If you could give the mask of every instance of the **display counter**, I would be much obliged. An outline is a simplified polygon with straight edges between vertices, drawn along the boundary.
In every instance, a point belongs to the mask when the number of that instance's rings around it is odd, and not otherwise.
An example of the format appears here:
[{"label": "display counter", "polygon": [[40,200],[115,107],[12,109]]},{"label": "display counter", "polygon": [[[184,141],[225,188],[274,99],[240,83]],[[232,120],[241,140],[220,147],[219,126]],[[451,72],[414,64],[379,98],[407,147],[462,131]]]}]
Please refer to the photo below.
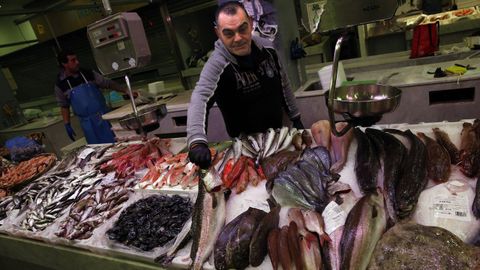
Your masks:
[{"label": "display counter", "polygon": [[[451,164],[448,151],[441,156],[441,164],[431,176],[431,164],[425,162],[432,152],[426,151],[439,131],[448,135],[448,141],[456,147],[467,142],[460,133],[477,128],[480,120],[468,120],[456,122],[378,125],[368,129],[357,129],[340,141],[330,138],[333,152],[338,142],[343,153],[335,158],[323,144],[327,142],[316,136],[329,129],[296,130],[286,127],[210,146],[212,152],[221,153],[219,160],[204,178],[191,173],[198,169],[181,150],[185,145],[185,140],[151,139],[147,141],[123,143],[112,145],[89,145],[65,157],[49,172],[16,193],[7,204],[0,200],[0,264],[3,269],[133,269],[191,269],[190,258],[192,245],[188,244],[177,247],[169,261],[162,256],[183,239],[190,230],[192,238],[202,242],[194,254],[204,254],[202,248],[210,244],[217,250],[225,244],[232,245],[231,251],[241,258],[238,262],[245,268],[253,263],[245,249],[251,252],[254,241],[264,229],[263,239],[276,237],[274,231],[288,232],[283,240],[269,242],[268,248],[262,245],[255,266],[248,269],[272,270],[272,262],[279,263],[279,258],[272,257],[271,246],[278,244],[277,250],[288,250],[282,256],[294,256],[288,249],[293,246],[289,241],[299,241],[304,265],[318,263],[317,270],[342,257],[345,253],[321,254],[319,245],[338,245],[345,242],[359,251],[350,255],[364,265],[377,265],[379,269],[392,269],[385,266],[393,262],[411,269],[417,266],[430,267],[427,257],[401,253],[404,246],[452,256],[451,260],[435,261],[434,269],[474,269],[480,262],[478,242],[480,238],[480,213],[476,208],[480,203],[476,173],[464,162],[470,160],[463,154],[458,164]],[[373,142],[368,138],[375,132],[379,138],[389,138],[398,145],[412,145],[408,149],[380,152],[391,145],[378,144],[365,151],[364,146]],[[211,250],[195,263],[195,268],[214,269],[210,262],[215,261],[216,266],[224,260],[229,263],[230,257],[215,254],[210,260]],[[387,180],[406,185],[385,185],[382,177],[385,166],[400,171],[398,178]],[[397,230],[409,232],[406,239],[402,236],[392,244],[397,250],[385,259],[384,250],[391,248],[391,234]],[[368,158],[372,161],[360,170],[371,170],[373,177],[366,177],[357,168],[360,160]],[[215,183],[207,176],[218,174],[227,176]],[[180,173],[182,181],[173,181],[173,171]],[[364,231],[365,222],[380,229]],[[391,162],[408,154],[404,163]],[[395,199],[395,211],[385,205]],[[419,138],[433,138],[426,146]],[[274,197],[276,204],[268,206],[267,199]],[[23,212],[16,209],[16,205],[29,207]],[[235,240],[225,241],[233,237],[240,237],[242,246]],[[323,236],[339,241],[319,241]],[[392,227],[387,226],[387,215],[391,217]],[[228,181],[231,171],[236,171],[232,181]],[[392,187],[399,196],[391,198]],[[260,160],[260,168],[254,165],[254,159]],[[206,192],[213,184],[220,188]],[[248,217],[253,211],[259,220]],[[225,197],[224,189],[230,189],[229,195]],[[429,243],[431,236],[439,242]],[[352,239],[346,231],[356,234]],[[207,218],[195,219],[204,214]],[[302,225],[304,232],[296,229]],[[285,153],[292,156],[285,160]],[[399,219],[411,219],[405,223]],[[221,167],[224,162],[232,164]]]},{"label": "display counter", "polygon": [[0,265],[3,270],[34,269],[55,269],[59,270],[72,269],[84,269],[119,270],[117,269],[133,270],[162,269],[157,265],[152,263],[135,261],[129,259],[98,255],[87,251],[71,247],[65,247],[57,245],[52,245],[37,241],[27,239],[23,239],[0,234]]}]

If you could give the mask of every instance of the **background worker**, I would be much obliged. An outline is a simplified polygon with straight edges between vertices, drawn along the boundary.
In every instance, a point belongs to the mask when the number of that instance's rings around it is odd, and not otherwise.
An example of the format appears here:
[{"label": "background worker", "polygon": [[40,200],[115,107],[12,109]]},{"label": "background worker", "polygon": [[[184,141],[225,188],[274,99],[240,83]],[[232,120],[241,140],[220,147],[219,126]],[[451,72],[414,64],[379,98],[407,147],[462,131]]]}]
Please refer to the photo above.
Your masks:
[{"label": "background worker", "polygon": [[99,88],[112,89],[120,92],[127,93],[127,89],[115,82],[104,77],[95,71],[80,68],[80,64],[76,55],[73,51],[67,50],[59,53],[57,57],[60,69],[55,85],[54,90],[57,102],[61,108],[62,115],[66,131],[69,137],[74,141],[76,135],[70,123],[70,106],[72,106],[74,112],[80,119],[81,126],[88,144],[111,143],[115,141],[115,137],[109,122],[102,119],[102,115],[108,112],[104,96]]}]

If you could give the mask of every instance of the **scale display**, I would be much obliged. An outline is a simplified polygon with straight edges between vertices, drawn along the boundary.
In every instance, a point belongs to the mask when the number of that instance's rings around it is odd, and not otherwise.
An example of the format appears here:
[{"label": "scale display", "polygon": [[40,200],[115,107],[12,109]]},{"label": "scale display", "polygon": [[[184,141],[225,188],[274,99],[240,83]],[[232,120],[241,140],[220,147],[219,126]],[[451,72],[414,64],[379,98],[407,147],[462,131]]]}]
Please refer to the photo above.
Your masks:
[{"label": "scale display", "polygon": [[137,13],[129,12],[123,12],[105,18],[92,24],[87,27],[87,34],[98,69],[102,74],[106,75],[145,66],[150,62],[151,54],[147,38],[146,37],[142,21]]}]

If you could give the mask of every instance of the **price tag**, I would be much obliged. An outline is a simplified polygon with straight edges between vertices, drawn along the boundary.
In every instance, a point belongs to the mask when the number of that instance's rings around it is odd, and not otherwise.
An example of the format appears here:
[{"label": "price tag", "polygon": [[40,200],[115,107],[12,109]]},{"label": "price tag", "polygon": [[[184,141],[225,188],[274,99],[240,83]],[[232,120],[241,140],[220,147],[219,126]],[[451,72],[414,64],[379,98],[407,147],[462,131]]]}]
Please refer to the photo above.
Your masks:
[{"label": "price tag", "polygon": [[90,154],[96,151],[92,148],[87,148],[81,152],[78,156],[78,158],[83,159],[84,159]]},{"label": "price tag", "polygon": [[444,218],[465,221],[471,221],[472,218],[470,214],[468,200],[465,195],[460,194],[458,195],[438,195],[433,198],[434,217],[439,218]]},{"label": "price tag", "polygon": [[324,217],[325,228],[325,232],[330,235],[333,232],[338,228],[344,225],[346,220],[347,215],[345,212],[336,202],[332,201],[327,206],[323,212],[322,215],[323,219]]}]

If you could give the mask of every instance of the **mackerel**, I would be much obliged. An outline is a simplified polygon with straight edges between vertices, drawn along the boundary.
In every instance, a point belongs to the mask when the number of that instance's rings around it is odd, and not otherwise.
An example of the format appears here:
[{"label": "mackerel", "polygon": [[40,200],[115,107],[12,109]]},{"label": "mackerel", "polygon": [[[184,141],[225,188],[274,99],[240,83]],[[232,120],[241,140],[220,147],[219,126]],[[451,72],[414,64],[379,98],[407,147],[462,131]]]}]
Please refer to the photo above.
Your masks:
[{"label": "mackerel", "polygon": [[192,226],[191,232],[193,240],[190,256],[192,260],[192,270],[202,269],[204,263],[209,257],[213,250],[215,242],[221,230],[225,223],[226,209],[225,195],[222,191],[210,193],[207,192],[203,181],[200,181],[198,195],[194,207],[194,211],[192,217]]}]

